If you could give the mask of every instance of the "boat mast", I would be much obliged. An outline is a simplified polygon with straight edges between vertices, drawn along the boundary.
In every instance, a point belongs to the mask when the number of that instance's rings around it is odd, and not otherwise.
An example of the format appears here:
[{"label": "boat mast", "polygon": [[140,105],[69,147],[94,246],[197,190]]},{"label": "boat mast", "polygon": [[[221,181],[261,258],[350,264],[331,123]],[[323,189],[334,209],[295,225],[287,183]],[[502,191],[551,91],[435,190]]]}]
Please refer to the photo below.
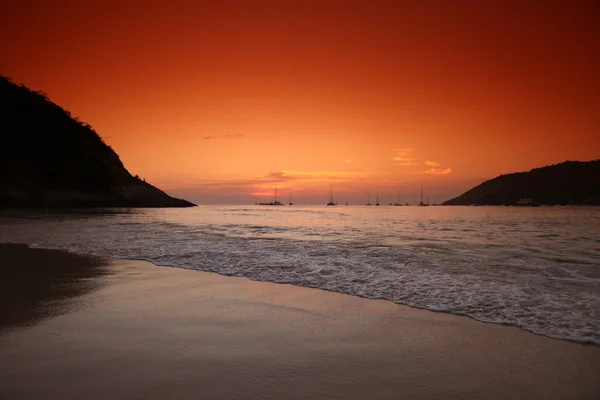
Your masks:
[{"label": "boat mast", "polygon": [[278,201],[277,200],[277,184],[275,189],[274,196],[274,202]]}]

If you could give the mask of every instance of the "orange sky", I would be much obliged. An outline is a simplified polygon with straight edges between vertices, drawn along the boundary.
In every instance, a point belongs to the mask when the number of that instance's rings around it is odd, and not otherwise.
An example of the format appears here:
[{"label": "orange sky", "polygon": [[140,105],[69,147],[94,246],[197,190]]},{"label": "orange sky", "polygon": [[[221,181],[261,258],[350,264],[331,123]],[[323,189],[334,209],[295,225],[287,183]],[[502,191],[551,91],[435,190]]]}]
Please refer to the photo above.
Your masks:
[{"label": "orange sky", "polygon": [[297,203],[322,203],[328,199],[330,182],[341,202],[347,194],[351,202],[363,203],[378,192],[386,203],[400,186],[402,201],[416,201],[421,183],[432,200],[442,201],[494,176],[568,160],[587,160],[600,158],[600,7],[598,1],[351,1],[122,1],[54,1],[52,7],[41,1],[14,0],[3,3],[0,31],[0,73],[32,88],[46,92],[52,100],[90,124],[117,152],[129,170],[173,194],[201,203],[255,201],[251,196],[271,192],[276,183],[286,195],[291,190]]}]

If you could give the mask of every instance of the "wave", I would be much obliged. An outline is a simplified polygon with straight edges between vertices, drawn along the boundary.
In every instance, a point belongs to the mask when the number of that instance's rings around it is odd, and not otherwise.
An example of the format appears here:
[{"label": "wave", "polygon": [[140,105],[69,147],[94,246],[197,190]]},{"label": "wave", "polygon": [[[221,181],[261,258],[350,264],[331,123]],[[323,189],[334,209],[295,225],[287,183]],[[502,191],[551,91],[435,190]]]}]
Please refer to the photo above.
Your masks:
[{"label": "wave", "polygon": [[146,214],[141,220],[129,220],[138,216],[131,214],[115,217],[80,220],[0,221],[0,242],[19,242],[41,247],[114,258],[145,260],[157,265],[191,269],[247,278],[254,280],[303,286],[375,299],[383,299],[412,307],[467,316],[480,321],[515,326],[541,335],[600,346],[600,267],[589,254],[578,258],[576,250],[563,255],[564,250],[551,254],[537,252],[533,246],[522,245],[516,246],[495,240],[481,242],[481,229],[469,240],[448,239],[441,231],[440,236],[427,238],[403,233],[397,236],[374,229],[365,235],[357,223],[344,230],[353,234],[341,235],[341,231],[321,225],[314,227],[258,224],[248,221],[227,224],[166,221]]}]

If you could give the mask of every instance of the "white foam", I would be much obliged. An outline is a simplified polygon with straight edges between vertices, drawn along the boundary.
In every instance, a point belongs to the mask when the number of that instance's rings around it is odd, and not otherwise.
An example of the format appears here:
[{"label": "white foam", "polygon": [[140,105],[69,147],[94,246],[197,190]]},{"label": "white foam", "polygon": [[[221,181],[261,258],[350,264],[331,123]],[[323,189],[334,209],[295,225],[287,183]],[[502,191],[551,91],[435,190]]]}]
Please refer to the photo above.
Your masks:
[{"label": "white foam", "polygon": [[[589,215],[580,221],[581,226],[568,225],[568,236],[557,228],[552,234],[541,237],[531,235],[531,229],[515,229],[515,221],[502,224],[501,215],[491,228],[479,219],[463,217],[459,222],[438,217],[434,222],[425,220],[392,220],[384,228],[358,213],[351,218],[352,209],[343,213],[326,213],[321,209],[311,213],[308,209],[291,216],[282,211],[267,213],[280,215],[271,219],[259,210],[240,212],[224,207],[198,210],[201,215],[191,214],[178,215],[148,209],[135,213],[100,215],[84,218],[57,216],[0,219],[0,241],[24,242],[37,246],[119,258],[143,259],[159,265],[210,271],[226,275],[244,276],[256,280],[293,284],[372,298],[385,299],[401,304],[437,311],[469,316],[482,321],[516,326],[542,335],[600,345],[600,253],[580,244],[576,237],[597,234],[589,229]],[[213,216],[228,216],[226,224],[218,223]],[[516,224],[528,226],[531,222],[517,220]],[[312,225],[303,224],[309,215]],[[592,222],[600,219],[595,213]],[[213,213],[206,217],[201,212]],[[560,222],[562,215],[554,216]]]}]

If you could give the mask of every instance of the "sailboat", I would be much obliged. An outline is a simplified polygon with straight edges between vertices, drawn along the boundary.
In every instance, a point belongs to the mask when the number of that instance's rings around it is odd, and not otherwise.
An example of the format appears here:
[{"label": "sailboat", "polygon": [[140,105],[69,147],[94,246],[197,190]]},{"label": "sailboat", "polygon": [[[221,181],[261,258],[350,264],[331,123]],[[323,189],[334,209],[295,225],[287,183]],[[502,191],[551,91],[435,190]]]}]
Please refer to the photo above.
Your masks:
[{"label": "sailboat", "polygon": [[398,195],[400,194],[398,190],[397,195],[397,199],[396,203],[392,204],[395,206],[402,206],[402,205],[399,200],[400,196]]},{"label": "sailboat", "polygon": [[345,205],[348,206],[347,195],[346,198]]},{"label": "sailboat", "polygon": [[373,205],[370,203],[370,195],[368,198],[368,201],[366,205],[369,206]]},{"label": "sailboat", "polygon": [[289,198],[289,204],[290,206],[293,205],[291,198],[291,193],[290,191]]},{"label": "sailboat", "polygon": [[379,206],[380,205],[379,202],[378,191],[377,194],[375,206]]},{"label": "sailboat", "polygon": [[332,186],[331,184],[330,193],[330,200],[327,204],[327,206],[334,206],[336,205],[334,201],[333,200],[332,190]]},{"label": "sailboat", "polygon": [[283,205],[282,203],[277,200],[277,186],[276,184],[274,195],[274,200],[272,204],[270,205]]},{"label": "sailboat", "polygon": [[423,188],[421,185],[421,200],[419,204],[417,205],[420,206],[426,206],[429,204],[425,204],[423,201]]},{"label": "sailboat", "polygon": [[258,203],[261,205],[269,205],[273,206],[273,205],[277,206],[282,205],[284,204],[277,200],[277,184],[274,191],[274,200],[271,202],[267,202],[266,199],[266,194],[265,197],[265,202],[263,203]]}]

